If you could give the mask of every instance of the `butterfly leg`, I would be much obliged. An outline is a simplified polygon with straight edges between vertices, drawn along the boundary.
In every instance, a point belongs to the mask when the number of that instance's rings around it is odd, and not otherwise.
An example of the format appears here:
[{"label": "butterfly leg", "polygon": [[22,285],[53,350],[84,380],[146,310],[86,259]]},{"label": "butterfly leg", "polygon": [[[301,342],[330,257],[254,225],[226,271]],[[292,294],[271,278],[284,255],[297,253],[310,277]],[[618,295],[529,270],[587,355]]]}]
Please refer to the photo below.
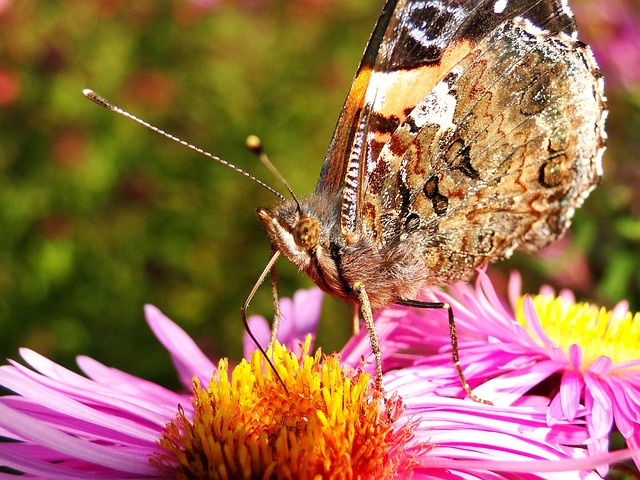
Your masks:
[{"label": "butterfly leg", "polygon": [[[271,266],[271,280],[273,303],[273,308],[274,316],[272,325],[271,334],[269,345],[272,348],[277,339],[277,335],[279,327],[280,316],[279,303],[279,297],[277,279],[277,271],[275,263]],[[272,251],[272,255],[276,252]]]},{"label": "butterfly leg", "polygon": [[449,327],[452,350],[452,359],[456,370],[463,388],[469,397],[476,402],[489,405],[492,405],[492,402],[482,399],[473,393],[471,388],[467,381],[462,369],[460,362],[458,348],[458,341],[457,332],[453,310],[449,303],[445,302],[430,302],[414,300],[400,300],[398,304],[417,308],[436,309],[446,309],[448,314]]},{"label": "butterfly leg", "polygon": [[372,309],[364,285],[360,282],[356,282],[353,287],[354,292],[357,294],[360,306],[370,342],[375,361],[376,371],[376,377],[375,381],[376,389],[380,392],[384,392],[382,373],[381,352],[373,319]]}]

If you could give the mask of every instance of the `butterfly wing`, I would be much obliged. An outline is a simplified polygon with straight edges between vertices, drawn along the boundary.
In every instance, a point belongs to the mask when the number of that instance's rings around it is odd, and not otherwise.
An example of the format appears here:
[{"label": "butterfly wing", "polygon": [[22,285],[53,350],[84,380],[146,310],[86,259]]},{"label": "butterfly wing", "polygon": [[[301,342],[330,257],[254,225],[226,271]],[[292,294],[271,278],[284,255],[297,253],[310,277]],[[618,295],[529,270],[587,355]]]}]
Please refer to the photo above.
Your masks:
[{"label": "butterfly wing", "polygon": [[572,33],[575,27],[569,12],[565,12],[559,1],[510,0],[502,5],[501,1],[463,1],[388,0],[374,30],[338,121],[319,180],[316,191],[322,194],[342,193],[341,232],[348,242],[356,241],[363,233],[363,222],[367,222],[370,213],[363,212],[364,197],[370,176],[377,164],[380,151],[397,127],[405,121],[414,107],[420,103],[442,78],[484,38],[506,20],[525,14],[536,23],[556,32]]},{"label": "butterfly wing", "polygon": [[[574,210],[582,203],[601,175],[600,159],[604,148],[604,121],[606,114],[600,76],[589,49],[566,32],[544,29],[525,16],[536,12],[523,10],[505,20],[471,47],[393,131],[379,150],[373,169],[365,177],[361,193],[362,234],[374,237],[381,248],[394,248],[401,241],[419,241],[436,283],[449,283],[463,277],[475,267],[488,261],[507,256],[517,247],[535,251],[553,241],[567,229]],[[552,2],[540,2],[534,6],[555,14],[543,26],[562,25],[571,19],[563,11],[547,8]]]},{"label": "butterfly wing", "polygon": [[395,10],[397,0],[388,0],[381,13],[367,46],[344,105],[337,122],[316,189],[317,193],[334,193],[341,189],[344,183],[348,159],[354,155],[354,138],[363,120],[362,113],[366,91],[369,87],[371,76],[379,56],[379,49]]}]

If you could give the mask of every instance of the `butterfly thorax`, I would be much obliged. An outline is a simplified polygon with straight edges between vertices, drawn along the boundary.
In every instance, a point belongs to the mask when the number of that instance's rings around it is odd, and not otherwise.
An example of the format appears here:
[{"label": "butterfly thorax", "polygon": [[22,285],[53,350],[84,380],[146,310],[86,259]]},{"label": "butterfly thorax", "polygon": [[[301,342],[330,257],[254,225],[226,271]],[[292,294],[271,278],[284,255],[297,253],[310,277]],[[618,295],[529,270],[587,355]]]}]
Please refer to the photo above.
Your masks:
[{"label": "butterfly thorax", "polygon": [[300,201],[300,208],[293,202],[285,202],[271,210],[260,208],[257,212],[267,231],[273,246],[305,273],[323,290],[350,303],[357,301],[352,286],[358,281],[366,287],[373,308],[378,309],[392,304],[402,299],[415,298],[420,289],[429,282],[427,265],[423,262],[420,243],[404,238],[402,242],[388,242],[383,245],[376,243],[372,236],[364,235],[355,240],[348,241],[341,232],[340,225],[341,196],[313,195]]}]

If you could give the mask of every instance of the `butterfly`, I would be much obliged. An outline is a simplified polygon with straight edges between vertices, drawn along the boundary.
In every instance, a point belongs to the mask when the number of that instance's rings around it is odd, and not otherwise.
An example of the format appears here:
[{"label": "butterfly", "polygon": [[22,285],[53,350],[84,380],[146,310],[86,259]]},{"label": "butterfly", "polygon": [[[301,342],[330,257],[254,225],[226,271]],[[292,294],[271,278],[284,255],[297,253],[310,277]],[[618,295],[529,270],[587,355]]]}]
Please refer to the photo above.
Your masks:
[{"label": "butterfly", "polygon": [[[248,327],[246,316],[250,300],[270,271],[277,299],[275,262],[281,255],[289,259],[324,291],[358,307],[367,329],[375,361],[377,390],[383,391],[381,355],[372,312],[394,305],[448,309],[453,362],[467,395],[479,401],[465,380],[458,356],[454,314],[448,303],[420,301],[420,292],[427,287],[445,285],[469,278],[477,267],[509,256],[516,249],[534,252],[556,240],[568,229],[573,214],[601,178],[606,135],[604,129],[606,114],[603,80],[589,47],[577,39],[576,26],[567,0],[388,0],[374,29],[335,128],[314,194],[299,200],[288,187],[292,201],[235,166],[133,116],[89,90],[83,91],[89,99],[242,173],[277,195],[283,201],[273,209],[260,208],[256,211],[271,241],[273,255],[242,307],[242,318],[247,332],[265,354]],[[266,158],[259,142],[250,146],[279,179],[286,183]],[[277,301],[276,310],[272,340],[277,330]]]},{"label": "butterfly", "polygon": [[377,387],[382,389],[382,368],[372,312],[395,304],[448,309],[456,367],[467,392],[473,396],[458,361],[454,319],[450,305],[418,300],[423,288],[468,279],[481,265],[508,257],[516,249],[535,251],[553,242],[565,232],[576,208],[580,206],[602,175],[601,158],[604,150],[606,109],[602,78],[589,47],[578,40],[573,15],[565,0],[388,0],[374,29],[335,128],[315,192],[308,197],[286,201],[272,209],[261,208],[256,211],[271,240],[273,255],[265,274],[280,255],[289,259],[324,291],[358,307],[365,322],[375,358]]}]

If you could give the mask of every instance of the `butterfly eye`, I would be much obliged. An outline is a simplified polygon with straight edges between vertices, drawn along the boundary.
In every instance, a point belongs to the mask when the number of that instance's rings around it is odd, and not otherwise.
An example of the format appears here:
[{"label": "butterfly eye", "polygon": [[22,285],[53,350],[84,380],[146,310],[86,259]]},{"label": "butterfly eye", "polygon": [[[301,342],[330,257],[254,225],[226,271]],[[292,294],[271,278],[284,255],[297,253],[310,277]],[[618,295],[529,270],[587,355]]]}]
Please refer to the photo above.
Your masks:
[{"label": "butterfly eye", "polygon": [[319,240],[320,228],[319,222],[316,218],[304,215],[298,220],[293,232],[294,240],[297,246],[303,248],[310,249],[316,246]]}]

